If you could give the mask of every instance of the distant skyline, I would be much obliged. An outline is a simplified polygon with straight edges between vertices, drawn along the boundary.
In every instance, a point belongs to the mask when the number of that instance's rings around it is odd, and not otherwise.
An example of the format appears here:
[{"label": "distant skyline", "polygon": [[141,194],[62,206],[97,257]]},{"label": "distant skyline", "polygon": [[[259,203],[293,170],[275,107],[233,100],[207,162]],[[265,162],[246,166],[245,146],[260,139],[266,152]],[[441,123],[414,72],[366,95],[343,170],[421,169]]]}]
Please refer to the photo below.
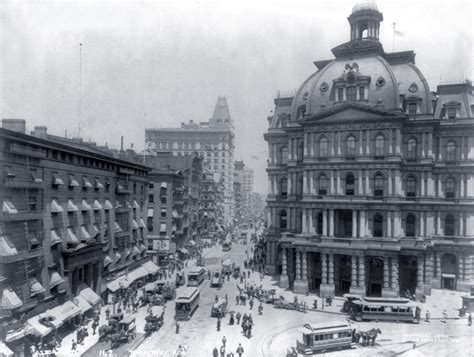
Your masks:
[{"label": "distant skyline", "polygon": [[[136,150],[144,149],[144,127],[177,127],[190,120],[197,122],[208,121],[212,114],[218,96],[226,96],[235,127],[236,141],[235,160],[242,160],[255,171],[255,192],[267,193],[266,163],[268,147],[262,137],[268,127],[267,117],[273,109],[276,90],[291,94],[315,69],[313,61],[334,58],[329,49],[349,40],[349,25],[346,19],[356,1],[323,2],[319,1],[243,1],[235,2],[183,1],[179,2],[145,1],[66,1],[3,1],[0,5],[0,111],[2,118],[24,118],[29,132],[36,125],[46,125],[50,133],[63,136],[66,130],[69,137],[77,135],[79,118],[79,44],[82,43],[82,108],[81,135],[84,139],[118,148],[122,134],[127,148],[132,142]],[[375,1],[385,18],[381,25],[381,40],[386,52],[392,52],[393,22],[405,36],[395,38],[395,51],[415,50],[417,65],[426,77],[432,91],[441,83],[450,83],[473,79],[472,22],[473,4],[468,1]]]}]

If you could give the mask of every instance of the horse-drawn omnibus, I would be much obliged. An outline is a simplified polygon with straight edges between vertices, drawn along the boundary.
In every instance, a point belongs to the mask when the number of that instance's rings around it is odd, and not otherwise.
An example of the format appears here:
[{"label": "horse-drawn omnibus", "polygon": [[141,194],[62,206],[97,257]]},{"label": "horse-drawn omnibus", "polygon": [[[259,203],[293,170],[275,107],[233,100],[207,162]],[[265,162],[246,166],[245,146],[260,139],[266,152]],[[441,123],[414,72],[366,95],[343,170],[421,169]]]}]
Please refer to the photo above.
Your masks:
[{"label": "horse-drawn omnibus", "polygon": [[196,309],[198,308],[199,304],[200,293],[198,288],[193,288],[187,287],[181,291],[175,302],[175,320],[189,320],[193,314]]},{"label": "horse-drawn omnibus", "polygon": [[405,298],[386,298],[364,297],[359,300],[353,300],[351,308],[352,312],[351,315],[353,319],[357,321],[370,320],[379,320],[400,321],[418,323],[420,322],[420,318],[421,310],[416,304]]},{"label": "horse-drawn omnibus", "polygon": [[306,324],[301,328],[297,330],[303,334],[303,342],[297,341],[297,351],[303,355],[319,353],[324,353],[326,350],[351,348],[352,344],[352,335],[353,327],[345,322],[339,322],[324,322],[312,324]]},{"label": "horse-drawn omnibus", "polygon": [[205,279],[206,271],[204,267],[193,267],[188,273],[188,279],[187,286],[190,287],[194,286],[196,287],[200,285],[204,280]]}]

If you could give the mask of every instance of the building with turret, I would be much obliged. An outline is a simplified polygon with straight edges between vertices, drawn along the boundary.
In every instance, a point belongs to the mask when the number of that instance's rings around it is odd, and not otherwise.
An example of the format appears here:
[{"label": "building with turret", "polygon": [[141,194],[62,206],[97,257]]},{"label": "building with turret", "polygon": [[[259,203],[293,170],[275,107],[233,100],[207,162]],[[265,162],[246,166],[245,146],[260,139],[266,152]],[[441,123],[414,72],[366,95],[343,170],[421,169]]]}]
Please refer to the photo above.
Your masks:
[{"label": "building with turret", "polygon": [[473,87],[471,81],[438,86],[435,93],[431,91],[425,78],[415,63],[415,53],[411,51],[386,53],[378,37],[383,15],[373,2],[355,5],[349,17],[349,41],[331,49],[335,58],[315,61],[316,71],[307,78],[292,97],[277,97],[265,139],[268,143],[270,155],[268,164],[269,192],[267,201],[269,229],[266,239],[268,272],[280,275],[280,284],[302,294],[311,289],[326,297],[350,292],[373,296],[396,296],[407,291],[418,296],[430,294],[432,288],[468,291],[474,282],[474,104]]}]

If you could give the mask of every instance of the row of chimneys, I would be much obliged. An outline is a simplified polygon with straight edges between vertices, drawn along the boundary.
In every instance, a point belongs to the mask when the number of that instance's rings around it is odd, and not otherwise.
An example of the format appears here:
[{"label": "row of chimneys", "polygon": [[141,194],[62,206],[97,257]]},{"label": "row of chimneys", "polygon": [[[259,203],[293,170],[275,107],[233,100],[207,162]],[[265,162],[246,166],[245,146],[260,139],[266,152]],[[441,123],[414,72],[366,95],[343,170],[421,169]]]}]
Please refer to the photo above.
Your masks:
[{"label": "row of chimneys", "polygon": [[[26,133],[26,121],[23,119],[2,119],[2,128],[24,134]],[[44,139],[48,138],[47,137],[47,127],[45,126],[35,126],[33,131],[30,132],[32,136]]]}]

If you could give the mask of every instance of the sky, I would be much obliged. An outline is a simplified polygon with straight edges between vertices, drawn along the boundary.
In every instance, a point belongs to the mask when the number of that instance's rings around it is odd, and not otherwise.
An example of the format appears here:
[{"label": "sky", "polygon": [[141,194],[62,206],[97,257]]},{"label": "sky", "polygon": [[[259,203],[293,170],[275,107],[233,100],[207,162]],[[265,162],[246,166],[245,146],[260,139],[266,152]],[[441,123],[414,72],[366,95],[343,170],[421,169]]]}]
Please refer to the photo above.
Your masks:
[{"label": "sky", "polygon": [[[84,139],[118,148],[122,134],[127,148],[132,144],[137,151],[144,147],[144,127],[177,127],[183,122],[208,120],[212,114],[218,96],[226,96],[235,127],[235,157],[255,170],[255,192],[267,193],[266,163],[268,147],[262,136],[268,129],[267,119],[274,107],[273,100],[278,89],[282,94],[293,93],[315,69],[313,61],[334,58],[330,49],[349,40],[349,27],[347,17],[356,1],[168,1],[112,1],[92,0],[6,1],[0,2],[0,114],[2,118],[21,118],[27,120],[27,130],[32,130],[35,125],[46,125],[51,134],[71,137],[80,134]],[[393,22],[404,36],[395,38],[395,51],[415,50],[417,65],[424,74],[432,91],[437,85],[473,79],[473,4],[468,1],[379,1],[377,6],[384,16],[379,36],[386,52],[392,52]],[[82,67],[79,51],[82,42]]]}]

